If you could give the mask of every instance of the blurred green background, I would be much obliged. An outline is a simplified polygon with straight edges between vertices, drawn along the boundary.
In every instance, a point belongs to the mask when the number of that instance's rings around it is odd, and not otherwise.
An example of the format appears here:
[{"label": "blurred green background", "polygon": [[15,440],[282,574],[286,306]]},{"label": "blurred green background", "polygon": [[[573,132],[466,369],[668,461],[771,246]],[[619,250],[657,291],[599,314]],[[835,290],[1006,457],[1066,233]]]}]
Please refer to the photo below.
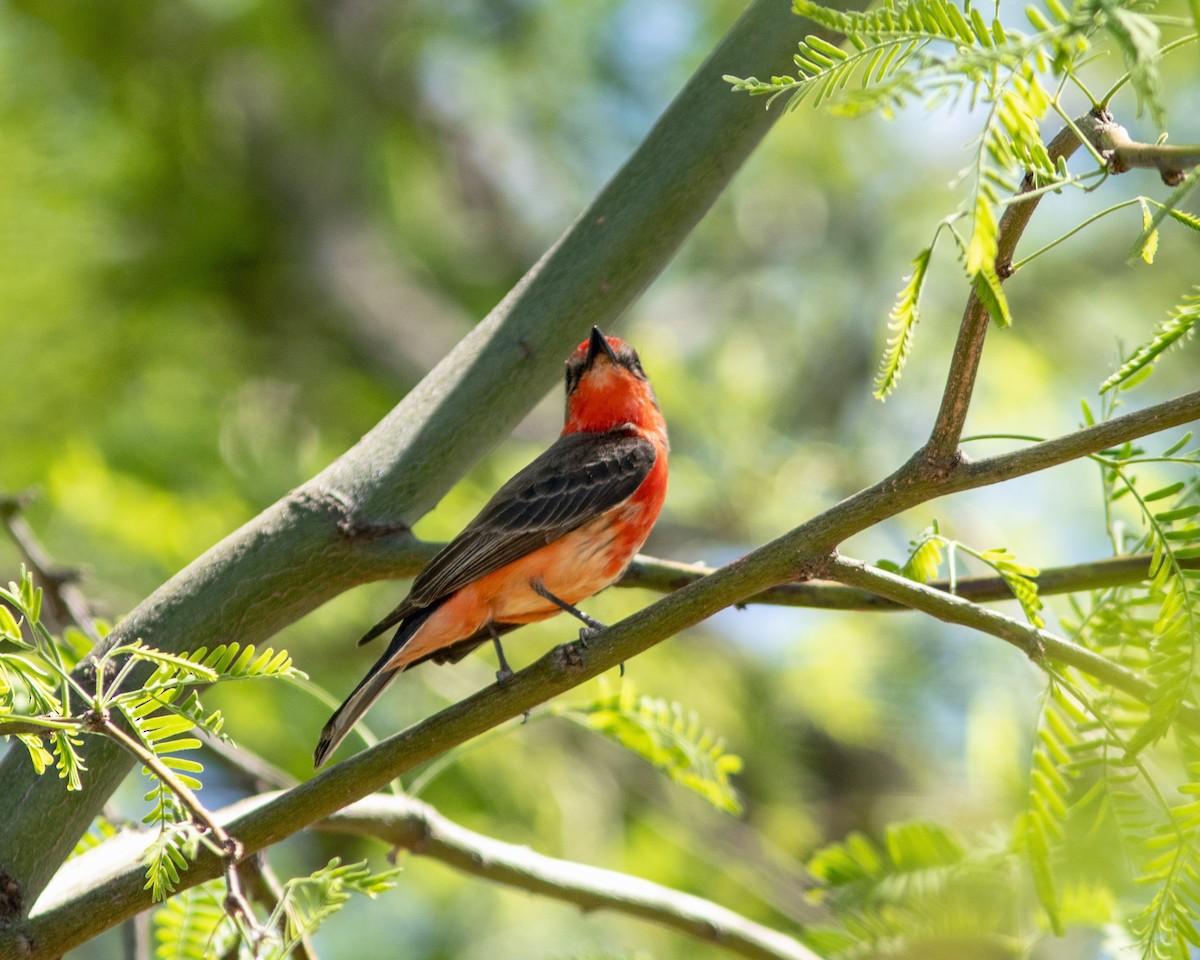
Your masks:
[{"label": "blurred green background", "polygon": [[[504,294],[610,176],[741,8],[720,0],[599,0],[578,4],[518,0],[65,2],[0,2],[0,491],[41,490],[28,516],[58,562],[84,570],[84,589],[102,615],[115,619],[183,565],[342,452],[391,407]],[[755,609],[727,612],[627,665],[637,689],[693,708],[744,760],[742,817],[719,813],[616,747],[556,718],[515,726],[449,766],[422,794],[448,816],[500,839],[672,884],[774,924],[811,917],[801,860],[826,841],[905,817],[940,818],[968,830],[1010,820],[1024,801],[1023,772],[1042,679],[1010,648],[918,617]],[[648,553],[721,564],[894,469],[926,436],[966,290],[951,258],[935,258],[914,357],[895,396],[882,406],[870,394],[889,309],[912,257],[956,204],[976,117],[914,109],[895,122],[839,119],[804,108],[783,119],[682,252],[616,331],[638,347],[672,429],[672,488]],[[1200,278],[1200,238],[1168,223],[1155,267],[1125,263],[1142,221],[1135,206],[1063,245],[1010,282],[1016,327],[992,333],[967,432],[1064,433],[1115,362]],[[589,914],[460,876],[412,857],[395,893],[352,903],[317,938],[321,957],[520,958],[598,955],[708,958],[718,952],[630,920]],[[1103,557],[1107,549],[1098,482],[1085,464],[917,509],[844,545],[852,556],[902,559],[907,541],[936,517],[947,535],[1042,566]],[[403,594],[403,584],[379,584],[341,597],[277,638],[310,676],[341,699],[373,659],[352,641]],[[302,777],[328,708],[294,687],[227,687],[213,694],[235,739]],[[430,539],[452,536],[500,483],[558,432],[562,399],[556,391],[417,528]],[[425,667],[403,678],[368,718],[376,733],[391,732],[488,683],[495,666],[484,652],[453,668]],[[1099,209],[1139,192],[1166,197],[1156,175],[1137,171],[1090,193],[1048,198],[1022,246],[1030,251]],[[1172,142],[1200,142],[1200,73],[1192,47],[1165,62]],[[309,872],[334,855],[383,857],[378,846],[306,836],[271,854],[280,874]],[[1174,354],[1133,400],[1138,405],[1195,388],[1195,354]],[[525,629],[506,645],[516,667],[575,632],[565,621]],[[610,590],[587,607],[610,622],[654,598],[639,591]],[[1136,138],[1158,136],[1126,98],[1114,107]],[[204,799],[214,807],[236,796],[213,767]],[[73,953],[82,959],[119,956],[115,935]],[[126,815],[141,816],[139,783],[118,798]],[[17,554],[1,542],[0,575],[15,577]],[[1094,89],[1103,90],[1121,66],[1100,62]],[[993,441],[970,446],[976,455],[1010,446]]]}]

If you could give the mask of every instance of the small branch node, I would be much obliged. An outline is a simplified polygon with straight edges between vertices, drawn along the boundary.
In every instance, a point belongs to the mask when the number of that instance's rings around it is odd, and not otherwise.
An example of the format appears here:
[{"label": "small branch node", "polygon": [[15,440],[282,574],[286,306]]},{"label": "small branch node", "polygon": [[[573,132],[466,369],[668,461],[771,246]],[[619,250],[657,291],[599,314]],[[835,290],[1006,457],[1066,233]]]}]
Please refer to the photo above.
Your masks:
[{"label": "small branch node", "polygon": [[557,649],[557,656],[559,667],[569,673],[579,673],[584,669],[584,661],[582,645],[577,641],[560,645]]},{"label": "small branch node", "polygon": [[838,559],[838,552],[834,550],[823,556],[810,555],[801,557],[795,568],[795,582],[804,582],[816,579],[827,578],[831,569]]},{"label": "small branch node", "polygon": [[4,927],[8,920],[20,917],[22,913],[23,903],[23,898],[19,882],[4,871],[0,871],[0,928]]},{"label": "small branch node", "polygon": [[402,521],[382,522],[356,519],[357,507],[352,497],[335,488],[321,488],[307,487],[295,491],[288,497],[288,504],[292,508],[315,514],[332,515],[338,536],[344,540],[373,540],[393,535],[404,535],[412,533],[410,526]]}]

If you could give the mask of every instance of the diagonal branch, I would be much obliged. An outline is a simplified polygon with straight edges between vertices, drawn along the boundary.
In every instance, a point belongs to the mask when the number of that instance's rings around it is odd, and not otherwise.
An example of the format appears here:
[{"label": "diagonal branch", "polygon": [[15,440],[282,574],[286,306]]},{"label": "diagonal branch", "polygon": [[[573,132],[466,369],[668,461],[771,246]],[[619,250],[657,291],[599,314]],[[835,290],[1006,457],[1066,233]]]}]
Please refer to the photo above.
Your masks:
[{"label": "diagonal branch", "polygon": [[[1081,646],[1047,631],[900,576],[845,557],[833,557],[828,564],[829,575],[841,582],[874,592],[914,610],[925,612],[942,621],[971,627],[1004,640],[1020,649],[1036,664],[1051,660],[1073,667],[1145,702],[1150,702],[1156,694],[1155,686],[1133,672]],[[1194,730],[1200,731],[1200,710],[1191,705],[1182,705],[1179,718]]]},{"label": "diagonal branch", "polygon": [[[946,493],[979,487],[1043,469],[1200,417],[1200,391],[1044,443],[956,468],[948,478],[930,477],[916,457],[887,479],[847,499],[772,542],[665,597],[640,612],[599,632],[584,646],[572,642],[556,648],[500,686],[486,688],[231,820],[227,829],[251,854],[318,822],[390,783],[395,777],[629,659],[712,614],[778,584],[821,572],[836,545],[856,532],[916,505]],[[39,905],[38,914],[0,933],[0,960],[31,956],[54,956],[97,933],[97,924],[114,924],[150,905],[137,858],[102,882],[53,904]],[[1115,686],[1148,695],[1149,685],[1117,665],[1084,650],[1080,668]],[[220,859],[204,852],[179,883],[189,887],[220,875]],[[1036,639],[1015,630],[1021,623],[990,621],[1004,638],[1023,637],[1036,651]],[[972,604],[934,590],[927,590],[940,604]],[[1048,655],[1059,656],[1058,638],[1043,639]],[[26,954],[20,944],[44,944],[46,953]]]}]

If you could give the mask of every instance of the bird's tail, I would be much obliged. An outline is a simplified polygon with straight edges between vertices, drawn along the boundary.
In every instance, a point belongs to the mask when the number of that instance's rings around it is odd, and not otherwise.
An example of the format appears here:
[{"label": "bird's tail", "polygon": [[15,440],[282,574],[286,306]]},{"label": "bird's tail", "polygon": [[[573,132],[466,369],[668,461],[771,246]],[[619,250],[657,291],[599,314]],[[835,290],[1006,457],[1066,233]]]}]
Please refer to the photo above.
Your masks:
[{"label": "bird's tail", "polygon": [[314,753],[314,767],[318,769],[349,733],[355,724],[405,667],[391,665],[391,661],[437,607],[433,606],[420,611],[406,619],[402,624],[388,647],[362,680],[332,716],[323,729]]}]

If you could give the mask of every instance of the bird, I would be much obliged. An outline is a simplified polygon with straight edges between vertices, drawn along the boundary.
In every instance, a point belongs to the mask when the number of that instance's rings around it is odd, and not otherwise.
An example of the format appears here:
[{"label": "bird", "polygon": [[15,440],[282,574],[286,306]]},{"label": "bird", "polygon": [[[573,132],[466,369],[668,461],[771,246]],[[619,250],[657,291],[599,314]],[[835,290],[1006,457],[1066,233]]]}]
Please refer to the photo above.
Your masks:
[{"label": "bird", "polygon": [[603,626],[575,605],[617,581],[645,542],[662,508],[667,490],[669,445],[665,421],[636,351],[618,337],[607,337],[595,326],[566,362],[566,413],[563,431],[552,445],[504,484],[460,534],[443,547],[417,575],[406,598],[362,637],[360,646],[396,627],[388,647],[326,724],[313,755],[318,770],[366,711],[401,672],[421,662],[456,663],[490,638],[499,660],[498,684],[512,676],[499,637],[518,627],[566,612],[582,621],[581,639]]}]

